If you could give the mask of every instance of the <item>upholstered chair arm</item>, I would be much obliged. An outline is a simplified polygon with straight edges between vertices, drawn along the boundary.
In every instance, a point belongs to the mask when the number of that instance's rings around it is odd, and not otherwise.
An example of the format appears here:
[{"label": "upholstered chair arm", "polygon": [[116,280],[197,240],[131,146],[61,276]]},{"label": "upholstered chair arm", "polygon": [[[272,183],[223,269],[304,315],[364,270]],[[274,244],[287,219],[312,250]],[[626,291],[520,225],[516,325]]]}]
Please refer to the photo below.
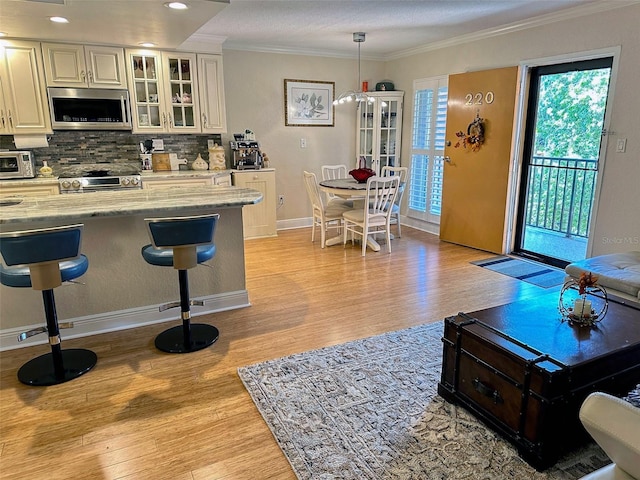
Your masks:
[{"label": "upholstered chair arm", "polygon": [[608,394],[599,391],[588,396],[582,405],[579,414],[580,420],[588,432],[616,465],[583,478],[588,479],[604,478],[611,479],[640,479],[640,409],[623,400]]}]

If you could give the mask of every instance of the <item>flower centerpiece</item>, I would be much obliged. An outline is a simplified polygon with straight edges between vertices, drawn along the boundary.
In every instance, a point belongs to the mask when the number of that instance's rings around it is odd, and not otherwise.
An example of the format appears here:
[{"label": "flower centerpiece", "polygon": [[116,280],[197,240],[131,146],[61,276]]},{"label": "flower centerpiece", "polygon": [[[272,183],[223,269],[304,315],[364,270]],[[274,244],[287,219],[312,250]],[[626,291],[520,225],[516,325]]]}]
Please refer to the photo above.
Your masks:
[{"label": "flower centerpiece", "polygon": [[585,295],[588,287],[592,287],[597,285],[598,276],[595,275],[590,272],[582,272],[579,279],[578,283],[579,289],[579,295]]}]

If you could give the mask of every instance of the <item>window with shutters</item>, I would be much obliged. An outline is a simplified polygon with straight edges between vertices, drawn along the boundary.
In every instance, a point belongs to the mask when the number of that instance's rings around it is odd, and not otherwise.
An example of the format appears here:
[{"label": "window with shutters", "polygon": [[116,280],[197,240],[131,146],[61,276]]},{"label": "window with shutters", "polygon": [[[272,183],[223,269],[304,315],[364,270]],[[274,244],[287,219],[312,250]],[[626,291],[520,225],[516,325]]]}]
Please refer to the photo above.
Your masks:
[{"label": "window with shutters", "polygon": [[442,187],[443,163],[445,140],[447,101],[447,77],[436,77],[438,78],[415,80],[414,85],[414,90],[410,182],[408,196],[408,216],[414,218],[438,224],[440,220]]}]

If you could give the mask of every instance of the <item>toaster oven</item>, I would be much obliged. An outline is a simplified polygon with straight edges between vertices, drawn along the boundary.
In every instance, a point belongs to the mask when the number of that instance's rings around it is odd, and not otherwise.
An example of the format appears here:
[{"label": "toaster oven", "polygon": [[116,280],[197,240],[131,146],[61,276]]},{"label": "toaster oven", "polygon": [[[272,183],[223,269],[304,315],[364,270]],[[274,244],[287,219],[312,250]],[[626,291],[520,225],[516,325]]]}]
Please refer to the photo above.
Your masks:
[{"label": "toaster oven", "polygon": [[0,151],[0,180],[9,179],[31,178],[35,177],[35,166],[32,154],[28,151]]}]

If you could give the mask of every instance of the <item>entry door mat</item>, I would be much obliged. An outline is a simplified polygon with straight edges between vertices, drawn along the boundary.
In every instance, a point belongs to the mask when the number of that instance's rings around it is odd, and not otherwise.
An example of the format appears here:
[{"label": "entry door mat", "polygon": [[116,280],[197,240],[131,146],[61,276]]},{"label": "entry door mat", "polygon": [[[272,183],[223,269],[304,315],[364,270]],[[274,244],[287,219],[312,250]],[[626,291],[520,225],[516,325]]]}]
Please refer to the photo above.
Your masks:
[{"label": "entry door mat", "polygon": [[299,480],[576,480],[611,462],[595,443],[589,443],[564,455],[557,464],[540,473],[522,460],[513,446],[462,407],[447,402],[436,393],[441,371],[443,321],[301,353],[240,368],[237,372]]},{"label": "entry door mat", "polygon": [[544,265],[506,256],[495,256],[487,259],[471,262],[472,264],[515,278],[538,286],[544,288],[549,288],[563,284],[566,275],[564,271]]}]

